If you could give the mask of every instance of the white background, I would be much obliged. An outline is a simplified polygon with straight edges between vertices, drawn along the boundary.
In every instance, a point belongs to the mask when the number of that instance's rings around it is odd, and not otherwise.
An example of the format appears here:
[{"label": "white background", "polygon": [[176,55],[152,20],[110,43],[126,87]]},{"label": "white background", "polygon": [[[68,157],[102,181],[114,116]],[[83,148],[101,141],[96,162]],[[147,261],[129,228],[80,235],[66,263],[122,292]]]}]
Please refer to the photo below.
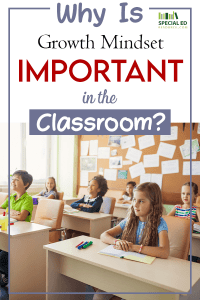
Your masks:
[{"label": "white background", "polygon": [[[132,17],[129,13],[132,7],[140,6],[143,10],[143,20],[138,23],[120,23],[121,11],[119,4],[124,1],[83,1],[83,8],[90,7],[91,9],[96,8],[100,14],[101,8],[107,8],[104,20],[100,27],[94,27],[93,24],[96,20],[95,16],[89,24],[85,15],[82,23],[75,22],[70,24],[67,20],[61,24],[57,21],[57,1],[15,1],[1,2],[0,19],[2,29],[1,34],[1,97],[0,122],[7,122],[8,84],[8,7],[48,7],[52,9],[39,11],[33,10],[11,10],[11,122],[28,122],[29,114],[29,109],[101,109],[171,109],[172,122],[189,122],[190,94],[190,39],[189,10],[175,10],[178,14],[179,20],[188,20],[188,29],[158,29],[158,10],[152,11],[148,7],[161,7],[161,1],[128,1],[126,17]],[[181,1],[172,1],[162,2],[162,7],[192,7],[193,23],[193,103],[193,122],[200,122],[198,107],[199,99],[199,84],[198,33],[198,16],[199,6],[198,1]],[[106,82],[100,74],[98,83],[94,83],[94,71],[88,81],[81,83],[76,82],[71,79],[68,72],[70,63],[78,59],[88,60],[93,69],[94,59],[103,59],[109,62],[110,68],[107,74],[112,82]],[[128,49],[124,50],[116,49],[101,49],[102,39],[101,34],[106,34],[107,39],[113,40],[114,35],[136,41],[142,33],[144,40],[163,40],[164,49],[150,49],[144,50]],[[95,43],[95,50],[83,49],[43,49],[38,46],[38,38],[44,34],[50,34],[50,40],[70,40],[85,39],[87,33]],[[38,82],[32,77],[30,83],[25,82],[19,83],[18,75],[19,69],[19,59],[28,59],[37,74],[48,58],[49,62],[49,82],[45,84],[43,74]],[[109,96],[115,94],[118,100],[114,105],[108,104],[82,104],[83,93],[92,94],[96,97],[98,93],[107,89]],[[166,83],[153,71],[152,82],[147,82],[147,62],[148,58],[160,71],[162,58],[166,60]],[[68,69],[65,74],[57,75],[57,82],[51,83],[51,59],[62,59],[67,63]],[[142,82],[138,79],[132,79],[128,82],[124,82],[134,60],[138,63],[146,82]],[[122,82],[117,82],[116,76],[116,64],[110,64],[111,59],[126,59],[127,63],[122,65]],[[183,59],[184,63],[178,65],[178,83],[173,82],[173,64],[168,64],[167,59]],[[63,13],[65,5],[70,4],[71,8],[74,3],[78,4],[80,2],[66,1],[59,1],[62,5]],[[84,70],[74,68],[75,72],[84,75]],[[170,12],[169,8],[160,12]]]}]

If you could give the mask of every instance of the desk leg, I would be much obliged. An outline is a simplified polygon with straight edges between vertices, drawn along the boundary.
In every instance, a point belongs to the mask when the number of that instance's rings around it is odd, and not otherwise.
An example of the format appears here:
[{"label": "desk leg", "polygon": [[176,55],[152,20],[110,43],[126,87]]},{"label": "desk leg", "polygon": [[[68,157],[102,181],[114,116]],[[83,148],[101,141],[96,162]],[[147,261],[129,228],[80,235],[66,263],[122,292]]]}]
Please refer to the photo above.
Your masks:
[{"label": "desk leg", "polygon": [[[47,250],[46,253],[46,264],[47,268],[46,275],[47,273],[46,282],[46,291],[49,293],[59,293],[63,292],[68,293],[72,292],[77,293],[85,291],[85,284],[82,283],[69,277],[60,274],[60,255],[53,252]],[[84,300],[86,295],[69,294],[47,294],[46,296],[46,300]]]},{"label": "desk leg", "polygon": [[90,236],[96,238],[98,238],[99,239],[101,234],[105,231],[111,228],[111,217],[109,218],[104,219],[102,218],[103,219],[90,220]]}]

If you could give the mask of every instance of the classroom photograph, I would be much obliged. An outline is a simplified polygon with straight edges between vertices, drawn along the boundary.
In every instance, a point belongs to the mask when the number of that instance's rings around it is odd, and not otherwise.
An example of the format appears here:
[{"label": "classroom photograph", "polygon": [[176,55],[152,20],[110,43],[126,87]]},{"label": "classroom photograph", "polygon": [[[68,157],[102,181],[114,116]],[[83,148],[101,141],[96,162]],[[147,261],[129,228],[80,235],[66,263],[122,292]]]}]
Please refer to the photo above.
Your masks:
[{"label": "classroom photograph", "polygon": [[[8,144],[8,123],[0,123],[1,146],[0,153],[0,300],[114,300],[185,300],[200,299],[200,123],[172,123],[170,135],[52,135],[29,135],[29,123],[10,123],[10,143]],[[8,145],[10,145],[10,162],[9,157]]]}]

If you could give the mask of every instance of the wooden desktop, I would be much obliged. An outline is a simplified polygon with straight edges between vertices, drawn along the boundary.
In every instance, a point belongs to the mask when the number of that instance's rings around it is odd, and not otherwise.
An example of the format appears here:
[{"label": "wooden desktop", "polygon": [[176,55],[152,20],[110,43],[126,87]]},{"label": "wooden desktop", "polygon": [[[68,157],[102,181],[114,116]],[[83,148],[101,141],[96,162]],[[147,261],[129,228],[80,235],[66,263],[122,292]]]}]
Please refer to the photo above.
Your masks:
[{"label": "wooden desktop", "polygon": [[[10,226],[10,293],[17,293],[24,292],[22,293],[36,292],[40,293],[45,291],[45,287],[46,275],[45,271],[46,267],[45,251],[43,249],[43,245],[48,244],[49,238],[49,230],[52,228],[45,226],[41,225],[27,222],[17,222]],[[45,295],[10,294],[9,297],[10,300],[36,300],[40,299],[41,300],[45,299]],[[0,230],[0,249],[8,252],[9,248],[8,233]]]},{"label": "wooden desktop", "polygon": [[[190,290],[190,262],[183,260],[170,257],[167,259],[157,259],[150,265],[98,254],[100,250],[104,249],[107,245],[100,240],[93,238],[89,238],[85,236],[79,236],[79,237],[50,245],[45,246],[47,258],[47,280],[46,291],[58,293],[65,292],[85,292],[85,284],[93,286],[108,292],[118,294],[119,297],[129,300],[135,299],[140,300],[146,299],[161,300],[179,300],[179,294],[188,293]],[[45,300],[56,300],[77,299],[77,297],[83,299],[82,295],[70,294],[57,294],[52,295],[48,294]],[[200,276],[200,265],[192,262],[192,285],[199,284]],[[77,250],[76,245],[83,241],[87,241],[92,239],[93,245],[83,250]],[[131,294],[122,294],[125,293],[143,293],[135,295]],[[178,293],[169,295],[161,293]],[[144,293],[152,293],[153,294],[146,294],[144,299]]]}]

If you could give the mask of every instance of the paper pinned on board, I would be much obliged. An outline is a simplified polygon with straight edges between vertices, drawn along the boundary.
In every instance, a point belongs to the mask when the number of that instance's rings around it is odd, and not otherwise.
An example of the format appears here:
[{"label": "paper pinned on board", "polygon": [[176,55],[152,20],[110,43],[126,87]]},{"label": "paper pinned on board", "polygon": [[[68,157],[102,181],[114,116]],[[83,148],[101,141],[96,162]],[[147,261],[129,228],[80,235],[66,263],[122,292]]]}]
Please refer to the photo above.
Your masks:
[{"label": "paper pinned on board", "polygon": [[159,155],[157,154],[151,154],[149,155],[144,155],[143,158],[144,166],[145,168],[150,167],[159,167]]},{"label": "paper pinned on board", "polygon": [[131,135],[127,136],[121,137],[121,148],[124,149],[132,147],[136,146],[135,145],[135,137],[134,135]]},{"label": "paper pinned on board", "polygon": [[151,182],[151,174],[146,173],[146,174],[141,175],[140,178],[140,184],[147,182]]},{"label": "paper pinned on board", "polygon": [[[200,150],[198,139],[196,138],[197,139],[193,139],[192,142],[192,152],[199,152]],[[190,148],[190,140],[185,140],[185,143],[184,144],[189,146]]]},{"label": "paper pinned on board", "polygon": [[147,182],[153,182],[158,184],[161,190],[162,188],[162,179],[163,175],[161,174],[144,174],[140,176],[140,184]]},{"label": "paper pinned on board", "polygon": [[81,171],[94,172],[98,171],[97,170],[97,157],[95,156],[81,156],[80,159],[80,163]]},{"label": "paper pinned on board", "polygon": [[198,123],[197,132],[197,134],[200,134],[200,123]]},{"label": "paper pinned on board", "polygon": [[115,150],[111,150],[111,156],[116,156],[117,154],[117,149],[113,149]]},{"label": "paper pinned on board", "polygon": [[157,154],[160,156],[161,156],[171,159],[173,158],[176,147],[177,146],[166,143],[160,142]]},{"label": "paper pinned on board", "polygon": [[179,173],[179,161],[177,158],[176,160],[166,161],[162,161],[161,165],[162,167],[162,174],[170,174]]},{"label": "paper pinned on board", "polygon": [[[180,146],[180,149],[183,159],[190,159],[190,140],[185,140],[184,144]],[[193,141],[192,139],[192,159],[196,159],[197,153],[200,149],[199,148],[199,144],[198,139],[194,139]]]},{"label": "paper pinned on board", "polygon": [[132,165],[132,161],[130,160],[123,160],[123,165]]},{"label": "paper pinned on board", "polygon": [[109,162],[109,166],[110,170],[112,168],[122,168],[122,156],[118,156],[114,157],[110,157]]},{"label": "paper pinned on board", "polygon": [[105,169],[104,172],[104,176],[106,180],[116,181],[117,179],[117,170],[115,169]]},{"label": "paper pinned on board", "polygon": [[99,169],[99,175],[102,175],[103,177],[104,170],[101,166]]},{"label": "paper pinned on board", "polygon": [[169,135],[160,135],[160,141],[166,141],[177,140],[178,138],[178,126],[171,126],[171,134]]},{"label": "paper pinned on board", "polygon": [[110,147],[99,147],[98,150],[98,159],[109,159],[110,157]]},{"label": "paper pinned on board", "polygon": [[89,155],[93,156],[98,154],[98,140],[90,140]]},{"label": "paper pinned on board", "polygon": [[145,174],[145,170],[144,167],[143,162],[141,162],[133,166],[129,167],[130,175],[131,173],[131,178],[134,178],[142,175]]},{"label": "paper pinned on board", "polygon": [[[200,161],[192,161],[192,175],[200,175]],[[190,175],[190,161],[186,162],[183,162],[183,175]]]},{"label": "paper pinned on board", "polygon": [[142,150],[144,149],[155,145],[154,136],[152,135],[146,135],[144,136],[143,136],[139,138],[138,139],[139,145],[139,149]]},{"label": "paper pinned on board", "polygon": [[89,145],[89,141],[81,141],[81,156],[87,156],[88,155]]},{"label": "paper pinned on board", "polygon": [[159,186],[161,190],[162,188],[162,181],[163,175],[161,174],[151,174],[151,182],[157,183]]},{"label": "paper pinned on board", "polygon": [[126,155],[126,159],[133,161],[137,163],[139,163],[142,153],[143,152],[139,150],[134,148],[129,148]]},{"label": "paper pinned on board", "polygon": [[80,177],[80,186],[88,186],[88,181],[89,183],[88,176],[88,172],[86,171],[81,171],[80,174],[81,172]]}]

